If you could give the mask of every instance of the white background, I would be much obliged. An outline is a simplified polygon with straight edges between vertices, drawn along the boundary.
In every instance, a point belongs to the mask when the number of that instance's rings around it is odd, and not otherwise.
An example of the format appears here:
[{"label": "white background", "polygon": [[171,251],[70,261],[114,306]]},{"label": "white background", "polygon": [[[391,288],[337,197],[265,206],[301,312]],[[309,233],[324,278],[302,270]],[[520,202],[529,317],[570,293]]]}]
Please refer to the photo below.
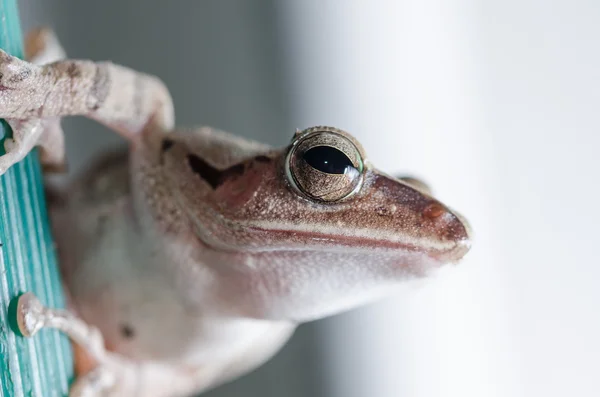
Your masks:
[{"label": "white background", "polygon": [[600,396],[600,305],[598,245],[600,215],[596,207],[600,201],[598,151],[599,143],[600,57],[598,49],[600,6],[598,2],[507,1],[497,2],[445,1],[339,1],[284,2],[286,28],[298,119],[339,124],[358,134],[375,162],[385,169],[409,170],[425,176],[442,198],[464,212],[472,222],[476,237],[473,252],[461,266],[448,270],[415,292],[345,316],[327,329],[335,367],[355,375],[334,378],[337,395],[410,396]]}]

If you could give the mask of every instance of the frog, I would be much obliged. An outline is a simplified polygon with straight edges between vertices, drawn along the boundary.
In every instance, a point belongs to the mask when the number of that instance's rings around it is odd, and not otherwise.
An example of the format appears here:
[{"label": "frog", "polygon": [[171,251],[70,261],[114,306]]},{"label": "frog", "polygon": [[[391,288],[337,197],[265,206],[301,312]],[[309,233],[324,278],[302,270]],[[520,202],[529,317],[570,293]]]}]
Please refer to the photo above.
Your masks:
[{"label": "frog", "polygon": [[16,316],[19,332],[27,338],[48,327],[64,333],[72,340],[77,378],[69,390],[70,397],[94,396],[182,397],[195,395],[237,378],[262,365],[280,350],[300,324],[341,313],[386,297],[410,280],[423,279],[446,265],[459,263],[471,249],[471,226],[463,216],[434,197],[428,185],[413,177],[395,177],[377,169],[356,137],[337,127],[317,126],[292,131],[290,143],[280,149],[210,127],[175,127],[173,100],[160,78],[109,62],[68,59],[55,34],[48,28],[35,29],[26,40],[26,61],[0,51],[0,115],[13,129],[13,137],[5,140],[6,153],[0,157],[0,175],[37,147],[45,170],[49,172],[65,170],[64,138],[60,122],[66,116],[86,116],[106,126],[128,140],[127,150],[105,153],[64,188],[48,187],[46,196],[67,304],[65,309],[47,307],[30,291],[18,297]]}]

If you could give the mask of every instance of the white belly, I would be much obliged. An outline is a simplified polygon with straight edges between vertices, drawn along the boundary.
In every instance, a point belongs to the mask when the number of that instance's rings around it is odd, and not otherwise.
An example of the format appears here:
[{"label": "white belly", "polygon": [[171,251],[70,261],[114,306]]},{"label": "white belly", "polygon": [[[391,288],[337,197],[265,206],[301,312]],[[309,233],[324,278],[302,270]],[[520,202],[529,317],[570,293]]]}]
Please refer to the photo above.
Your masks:
[{"label": "white belly", "polygon": [[280,348],[294,330],[293,324],[241,318],[221,317],[208,313],[202,305],[204,289],[203,276],[206,267],[199,263],[194,263],[194,300],[189,299],[190,288],[181,289],[182,273],[172,249],[168,256],[163,243],[141,228],[131,204],[126,161],[112,162],[89,173],[73,185],[66,201],[51,206],[52,223],[58,246],[63,277],[72,306],[84,320],[100,329],[110,350],[137,361],[156,361],[181,365],[200,365],[206,363],[218,363],[242,371],[263,361]]}]

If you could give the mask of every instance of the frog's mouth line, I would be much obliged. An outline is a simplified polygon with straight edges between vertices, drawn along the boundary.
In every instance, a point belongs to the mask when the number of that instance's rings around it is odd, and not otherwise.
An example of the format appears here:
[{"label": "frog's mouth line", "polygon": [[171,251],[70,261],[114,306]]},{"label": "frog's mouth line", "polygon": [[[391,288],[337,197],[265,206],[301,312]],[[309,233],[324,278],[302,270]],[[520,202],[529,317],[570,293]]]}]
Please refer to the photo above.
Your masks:
[{"label": "frog's mouth line", "polygon": [[[375,250],[385,251],[391,255],[395,252],[413,255],[421,254],[441,264],[458,262],[470,250],[470,244],[468,240],[444,243],[442,247],[426,247],[419,245],[402,242],[379,239],[364,236],[316,233],[309,231],[282,229],[273,229],[254,226],[245,226],[245,230],[256,235],[256,240],[262,244],[233,244],[221,241],[205,231],[200,225],[196,225],[196,234],[201,243],[211,249],[223,252],[236,253],[251,253],[256,254],[267,253],[316,250],[324,252],[338,252],[342,251],[349,254]],[[269,235],[268,241],[262,236]]]},{"label": "frog's mouth line", "polygon": [[334,238],[328,235],[312,232],[282,229],[274,230],[253,226],[246,229],[248,230],[267,233],[277,236],[273,240],[281,240],[287,243],[292,242],[296,239],[295,245],[295,249],[288,246],[277,247],[272,245],[269,249],[259,251],[300,250],[310,249],[312,243],[325,251],[330,247],[334,246],[350,253],[353,251],[378,250],[385,250],[390,252],[399,251],[410,253],[423,253],[432,259],[442,262],[457,262],[464,257],[470,249],[470,243],[467,239],[455,242],[450,242],[438,248],[424,246],[395,241],[378,239],[370,237],[335,234]]},{"label": "frog's mouth line", "polygon": [[[278,224],[266,221],[237,223],[230,225],[233,229],[243,230],[254,235],[245,243],[236,243],[221,240],[203,226],[193,213],[187,210],[188,216],[192,223],[200,243],[214,250],[235,253],[261,253],[282,251],[319,250],[326,252],[343,250],[348,253],[369,250],[385,250],[389,252],[395,251],[416,254],[421,253],[434,260],[444,263],[456,263],[470,250],[469,232],[465,225],[465,238],[460,240],[438,241],[423,238],[397,237],[384,233],[374,236],[372,230],[353,229],[345,233],[340,233],[340,228],[326,227],[320,227],[319,231],[315,231],[313,226],[282,227]],[[221,219],[222,222],[227,223],[227,219]],[[181,200],[178,194],[177,199]]]}]

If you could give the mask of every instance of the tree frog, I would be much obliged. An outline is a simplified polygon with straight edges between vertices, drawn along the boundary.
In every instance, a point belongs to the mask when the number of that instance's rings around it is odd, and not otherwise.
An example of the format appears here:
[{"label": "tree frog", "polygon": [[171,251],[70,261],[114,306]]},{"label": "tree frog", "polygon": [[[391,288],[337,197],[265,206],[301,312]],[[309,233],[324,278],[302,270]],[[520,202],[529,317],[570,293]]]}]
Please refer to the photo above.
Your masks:
[{"label": "tree frog", "polygon": [[43,166],[57,170],[63,166],[64,151],[60,117],[81,114],[108,126],[129,141],[128,151],[106,154],[63,191],[49,190],[47,198],[69,308],[63,310],[46,307],[29,292],[18,299],[17,319],[22,335],[32,336],[43,327],[58,328],[73,340],[78,377],[69,396],[183,397],[202,392],[256,368],[275,354],[292,334],[297,325],[357,307],[393,292],[402,281],[423,277],[444,264],[458,262],[470,250],[470,227],[463,217],[433,197],[427,186],[412,178],[395,178],[376,169],[355,137],[338,128],[319,126],[293,132],[290,144],[280,150],[211,128],[175,129],[171,94],[158,78],[107,62],[61,59],[65,54],[51,30],[37,29],[27,39],[28,62],[0,52],[0,117],[7,119],[15,135],[5,143],[7,153],[0,158],[0,174],[22,158],[35,146],[40,146]]}]

